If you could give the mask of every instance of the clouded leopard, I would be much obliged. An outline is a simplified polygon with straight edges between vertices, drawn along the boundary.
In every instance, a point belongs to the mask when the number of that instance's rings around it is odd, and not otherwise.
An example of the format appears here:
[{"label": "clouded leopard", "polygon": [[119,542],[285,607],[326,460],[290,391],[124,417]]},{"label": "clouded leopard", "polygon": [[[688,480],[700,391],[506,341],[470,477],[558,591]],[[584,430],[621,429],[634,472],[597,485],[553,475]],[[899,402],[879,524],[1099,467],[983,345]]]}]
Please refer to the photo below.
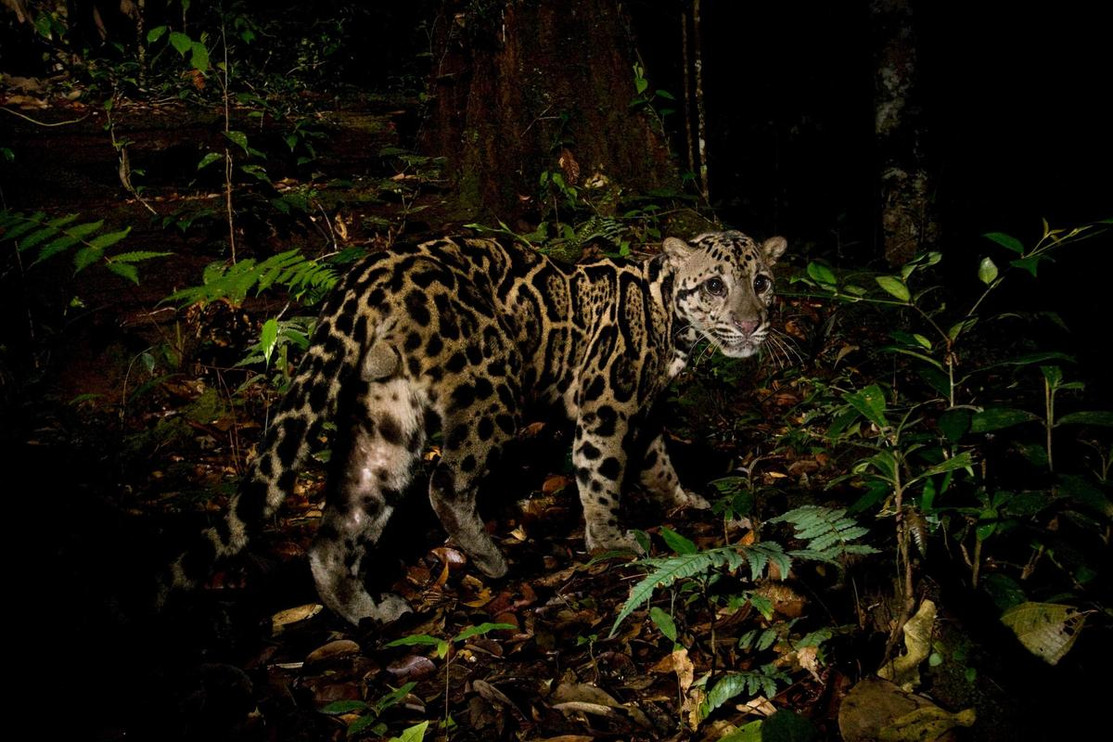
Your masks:
[{"label": "clouded leopard", "polygon": [[486,576],[504,575],[508,563],[485,529],[476,507],[476,487],[519,428],[524,403],[534,401],[556,406],[576,425],[571,456],[584,517],[587,549],[630,548],[631,542],[618,520],[622,484],[638,482],[666,507],[707,504],[681,488],[659,432],[645,426],[650,408],[702,338],[731,358],[753,355],[770,332],[768,310],[773,297],[772,267],[787,247],[781,236],[758,243],[738,231],[704,233],[690,240],[667,238],[659,254],[643,262],[610,259],[568,266],[512,241],[477,238],[440,239],[375,253],[356,265],[326,301],[308,351],[225,518],[204,534],[200,544],[173,563],[171,580],[178,588],[196,583],[216,561],[243,550],[254,528],[275,512],[291,487],[323,422],[335,421],[344,434],[343,463],[327,494],[323,516],[308,558],[323,603],[351,622],[392,620],[409,608],[398,595],[371,596],[362,580],[388,520],[419,469],[426,441],[439,432],[442,452],[429,477],[428,496],[445,530]]}]

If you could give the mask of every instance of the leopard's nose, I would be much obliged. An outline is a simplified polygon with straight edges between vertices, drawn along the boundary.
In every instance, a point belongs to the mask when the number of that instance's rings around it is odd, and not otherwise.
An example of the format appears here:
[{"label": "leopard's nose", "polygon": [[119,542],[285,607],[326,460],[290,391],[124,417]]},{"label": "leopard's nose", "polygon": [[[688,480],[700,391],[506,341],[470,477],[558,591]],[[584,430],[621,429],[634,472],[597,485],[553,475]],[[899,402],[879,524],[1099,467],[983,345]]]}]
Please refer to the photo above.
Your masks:
[{"label": "leopard's nose", "polygon": [[744,334],[748,336],[753,334],[760,323],[756,320],[735,320],[734,323],[737,328]]}]

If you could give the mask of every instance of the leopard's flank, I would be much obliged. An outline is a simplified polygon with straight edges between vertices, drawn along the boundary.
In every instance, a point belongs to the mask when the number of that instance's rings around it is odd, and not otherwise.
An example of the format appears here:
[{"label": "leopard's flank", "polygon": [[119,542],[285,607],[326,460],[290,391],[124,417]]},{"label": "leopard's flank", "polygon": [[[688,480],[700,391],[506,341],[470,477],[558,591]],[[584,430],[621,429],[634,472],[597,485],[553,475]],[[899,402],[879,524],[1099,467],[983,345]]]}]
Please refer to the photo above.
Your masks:
[{"label": "leopard's flank", "polygon": [[177,587],[192,585],[213,562],[243,550],[253,530],[272,516],[290,489],[323,423],[333,420],[343,433],[342,464],[329,488],[321,524],[308,556],[323,603],[351,622],[392,620],[409,608],[398,595],[371,596],[363,582],[375,545],[420,465],[425,442],[439,431],[442,451],[428,482],[429,499],[448,535],[486,576],[499,577],[508,570],[504,557],[487,532],[476,508],[476,487],[520,427],[522,406],[530,400],[561,408],[575,424],[572,459],[583,512],[587,549],[631,548],[632,542],[617,520],[622,483],[636,480],[665,507],[707,504],[680,487],[659,431],[645,429],[650,408],[702,338],[732,358],[753,355],[770,332],[768,308],[774,296],[771,268],[787,247],[781,236],[758,243],[738,231],[704,233],[689,241],[667,238],[660,254],[644,262],[605,260],[568,267],[518,244],[487,239],[442,239],[374,254],[355,267],[325,303],[309,349],[224,520],[204,534],[203,545],[174,562],[172,580]]}]

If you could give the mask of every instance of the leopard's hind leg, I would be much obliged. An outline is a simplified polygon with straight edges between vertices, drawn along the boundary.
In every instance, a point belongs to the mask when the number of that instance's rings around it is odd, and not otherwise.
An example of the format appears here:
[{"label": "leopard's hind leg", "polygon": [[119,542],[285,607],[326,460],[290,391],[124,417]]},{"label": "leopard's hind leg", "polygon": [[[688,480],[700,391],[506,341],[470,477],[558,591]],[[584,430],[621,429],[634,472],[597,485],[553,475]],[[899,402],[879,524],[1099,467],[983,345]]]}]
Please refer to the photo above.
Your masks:
[{"label": "leopard's hind leg", "polygon": [[310,565],[321,598],[328,607],[352,623],[368,617],[385,623],[411,610],[398,595],[384,594],[375,599],[363,584],[368,555],[379,540],[399,498],[403,496],[419,463],[425,437],[424,423],[425,403],[423,395],[408,378],[395,377],[366,384],[356,405],[350,427],[347,450],[335,481],[331,483],[321,524],[309,552]]},{"label": "leopard's hind leg", "polygon": [[501,455],[502,446],[512,438],[516,425],[514,416],[505,411],[483,414],[476,410],[458,410],[446,416],[443,422],[444,440],[442,456],[430,478],[429,493],[431,505],[450,538],[468,555],[479,570],[489,577],[501,577],[508,571],[507,563],[499,548],[488,533],[478,511],[476,496],[479,483],[488,470],[491,463]]}]

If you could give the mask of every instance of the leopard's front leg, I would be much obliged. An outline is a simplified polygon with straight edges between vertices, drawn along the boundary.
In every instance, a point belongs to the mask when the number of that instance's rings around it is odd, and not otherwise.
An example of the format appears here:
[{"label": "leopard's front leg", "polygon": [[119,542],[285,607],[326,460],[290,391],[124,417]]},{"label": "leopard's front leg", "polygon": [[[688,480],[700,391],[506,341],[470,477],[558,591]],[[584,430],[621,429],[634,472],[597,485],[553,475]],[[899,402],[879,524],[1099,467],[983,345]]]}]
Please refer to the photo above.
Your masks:
[{"label": "leopard's front leg", "polygon": [[685,490],[681,485],[666,448],[663,434],[657,434],[648,446],[642,464],[640,482],[661,506],[669,510],[687,507],[706,510],[711,504],[703,497]]},{"label": "leopard's front leg", "polygon": [[578,417],[572,459],[585,520],[585,542],[587,550],[623,550],[642,551],[633,537],[620,528],[619,516],[621,489],[626,470],[627,461],[624,446],[630,439],[630,416],[626,411],[607,404],[598,404],[582,408]]}]

